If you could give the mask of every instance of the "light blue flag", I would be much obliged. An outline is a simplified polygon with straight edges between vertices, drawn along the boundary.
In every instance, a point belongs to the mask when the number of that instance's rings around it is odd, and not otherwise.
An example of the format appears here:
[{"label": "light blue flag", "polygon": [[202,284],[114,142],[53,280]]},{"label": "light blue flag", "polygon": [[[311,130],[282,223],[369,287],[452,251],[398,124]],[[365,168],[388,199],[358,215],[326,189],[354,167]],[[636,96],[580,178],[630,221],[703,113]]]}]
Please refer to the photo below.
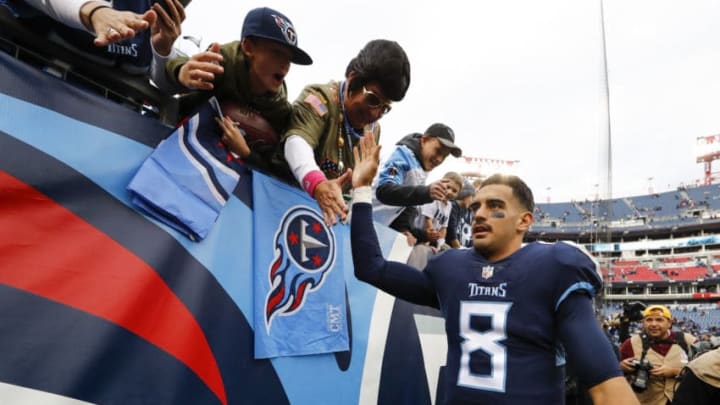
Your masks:
[{"label": "light blue flag", "polygon": [[222,209],[239,181],[238,166],[236,162],[225,160],[228,153],[219,141],[220,137],[219,129],[213,118],[219,115],[216,99],[212,98],[204,104],[155,149],[138,170],[128,186],[134,205],[149,215],[186,235],[196,241],[204,239],[213,227]]},{"label": "light blue flag", "polygon": [[346,314],[345,284],[342,266],[344,252],[337,249],[344,237],[349,239],[349,225],[325,226],[316,202],[303,191],[256,172],[253,172],[254,250],[253,264],[254,272],[254,314],[255,358],[317,354],[348,350],[349,341]]}]

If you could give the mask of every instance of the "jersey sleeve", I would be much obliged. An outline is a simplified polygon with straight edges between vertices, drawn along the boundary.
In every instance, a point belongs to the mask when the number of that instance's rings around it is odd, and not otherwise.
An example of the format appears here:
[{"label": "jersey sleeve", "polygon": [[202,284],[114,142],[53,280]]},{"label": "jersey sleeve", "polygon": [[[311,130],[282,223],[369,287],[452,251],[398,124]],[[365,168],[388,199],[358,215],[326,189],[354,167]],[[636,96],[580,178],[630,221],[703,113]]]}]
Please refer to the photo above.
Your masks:
[{"label": "jersey sleeve", "polygon": [[608,338],[602,330],[594,315],[592,300],[585,294],[571,294],[561,305],[557,310],[558,334],[559,338],[567,354],[567,359],[579,380],[590,388],[609,379],[623,375],[616,355]]},{"label": "jersey sleeve", "polygon": [[368,203],[356,203],[352,205],[351,226],[351,247],[355,274],[357,278],[370,284],[396,297],[420,305],[424,305],[439,308],[437,297],[430,279],[426,273],[404,263],[394,262],[385,260],[382,254],[372,220],[372,205]]},{"label": "jersey sleeve", "polygon": [[387,184],[394,185],[402,185],[404,181],[404,175],[410,170],[410,166],[400,147],[396,147],[388,158],[383,164],[378,174],[377,186],[379,187]]},{"label": "jersey sleeve", "polygon": [[594,259],[584,248],[571,242],[562,241],[555,244],[553,248],[553,261],[557,264],[547,269],[553,273],[548,275],[553,281],[555,305],[556,310],[570,294],[577,293],[583,293],[591,297],[602,291],[602,280],[597,262]]},{"label": "jersey sleeve", "polygon": [[[46,0],[25,0],[26,3],[44,13],[55,20],[69,27],[90,32],[91,32],[82,22],[80,16],[80,11],[84,4],[87,3],[87,0],[64,0],[60,1]],[[111,6],[109,0],[106,5]]]},{"label": "jersey sleeve", "polygon": [[406,184],[408,179],[406,178],[412,170],[416,170],[416,166],[415,159],[411,151],[407,148],[398,145],[382,166],[378,174],[376,183],[374,187],[378,201],[384,204],[392,206],[416,206],[432,202],[433,200],[430,195],[429,186],[425,185],[423,180],[422,184]]},{"label": "jersey sleeve", "polygon": [[185,56],[177,56],[169,59],[165,64],[165,76],[167,80],[171,86],[183,89],[184,87],[180,82],[178,77],[179,69],[190,59]]}]

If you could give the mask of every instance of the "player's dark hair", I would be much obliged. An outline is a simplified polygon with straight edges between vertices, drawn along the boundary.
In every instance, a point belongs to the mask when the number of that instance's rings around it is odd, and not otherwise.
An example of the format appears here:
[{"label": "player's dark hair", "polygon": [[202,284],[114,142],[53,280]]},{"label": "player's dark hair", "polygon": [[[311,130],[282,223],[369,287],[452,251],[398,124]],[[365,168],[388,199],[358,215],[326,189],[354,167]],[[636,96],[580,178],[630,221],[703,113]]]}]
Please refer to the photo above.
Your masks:
[{"label": "player's dark hair", "polygon": [[383,39],[378,39],[369,42],[361,49],[357,56],[350,61],[346,69],[345,76],[349,76],[354,71],[356,75],[349,85],[349,91],[353,92],[358,90],[368,83],[377,82],[381,88],[384,95],[392,101],[399,101],[403,99],[410,84],[410,63],[404,50],[397,42]]},{"label": "player's dark hair", "polygon": [[523,180],[516,176],[505,174],[494,174],[486,179],[481,183],[480,188],[490,185],[504,185],[509,186],[512,190],[514,195],[525,209],[530,212],[534,212],[534,199],[532,191]]}]

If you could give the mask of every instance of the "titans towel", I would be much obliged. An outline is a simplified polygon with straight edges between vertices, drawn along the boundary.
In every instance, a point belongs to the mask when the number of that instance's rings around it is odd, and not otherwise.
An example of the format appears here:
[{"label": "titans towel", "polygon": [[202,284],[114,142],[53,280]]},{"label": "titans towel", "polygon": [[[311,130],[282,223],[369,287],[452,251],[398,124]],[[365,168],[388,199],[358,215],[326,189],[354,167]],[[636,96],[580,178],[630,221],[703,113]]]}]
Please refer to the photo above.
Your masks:
[{"label": "titans towel", "polygon": [[325,226],[322,216],[317,213],[317,204],[302,191],[255,172],[253,178],[254,231],[254,306],[255,358],[262,358],[323,353],[348,350],[348,339],[345,300],[345,283],[341,265],[343,252],[338,250],[338,242],[349,237],[349,225],[337,225],[332,228]]},{"label": "titans towel", "polygon": [[127,188],[133,195],[132,203],[156,219],[174,228],[194,240],[200,240],[206,237],[239,180],[239,175],[220,159],[228,154],[219,145],[219,133],[213,118],[218,115],[213,98],[172,133],[170,137],[161,143],[143,164]]}]

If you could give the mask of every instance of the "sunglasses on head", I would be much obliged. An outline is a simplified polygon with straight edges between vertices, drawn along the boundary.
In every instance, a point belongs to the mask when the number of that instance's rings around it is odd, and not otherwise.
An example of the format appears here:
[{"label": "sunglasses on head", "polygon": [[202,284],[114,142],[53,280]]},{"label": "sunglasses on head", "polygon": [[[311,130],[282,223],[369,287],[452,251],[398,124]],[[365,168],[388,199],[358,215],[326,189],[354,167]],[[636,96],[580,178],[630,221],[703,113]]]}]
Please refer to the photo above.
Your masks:
[{"label": "sunglasses on head", "polygon": [[368,90],[363,86],[362,90],[365,100],[366,105],[371,108],[376,109],[381,109],[382,114],[387,114],[392,109],[391,102],[383,102],[377,94],[370,90]]}]

